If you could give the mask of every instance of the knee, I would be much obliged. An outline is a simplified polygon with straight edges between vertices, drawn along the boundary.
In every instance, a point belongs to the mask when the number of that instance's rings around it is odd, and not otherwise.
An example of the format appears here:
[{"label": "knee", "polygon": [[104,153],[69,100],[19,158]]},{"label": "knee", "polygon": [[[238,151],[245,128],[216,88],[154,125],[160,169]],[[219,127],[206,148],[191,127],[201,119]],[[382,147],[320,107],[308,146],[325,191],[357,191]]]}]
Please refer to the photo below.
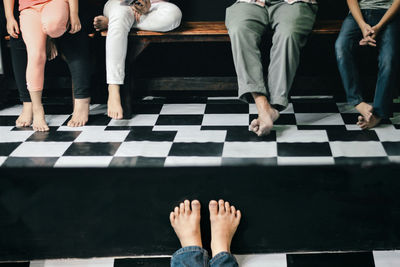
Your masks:
[{"label": "knee", "polygon": [[158,16],[159,15],[158,21],[159,19],[159,24],[161,27],[156,31],[165,32],[170,31],[180,26],[182,18],[182,13],[180,9],[175,5],[170,3],[164,3],[164,5],[159,7],[163,11],[159,10]]},{"label": "knee", "polygon": [[399,63],[400,65],[398,53],[397,52],[390,49],[382,49],[380,54],[379,57],[379,62],[378,66],[381,71],[383,70],[392,71],[390,70],[397,72],[399,71]]},{"label": "knee", "polygon": [[35,51],[28,52],[28,63],[33,66],[37,67],[41,66],[45,64],[47,59],[46,53],[45,51],[41,51],[35,50]]},{"label": "knee", "polygon": [[52,18],[54,19],[49,19],[45,21],[43,21],[43,30],[46,34],[52,38],[57,38],[63,35],[66,31],[66,25],[65,21],[62,21],[56,18]]},{"label": "knee", "polygon": [[254,35],[261,39],[261,35],[255,33],[257,32],[252,28],[249,24],[244,21],[239,21],[241,22],[230,23],[226,23],[229,34],[232,39],[237,39],[235,38],[244,39],[242,38],[247,39],[252,38],[250,37]]},{"label": "knee", "polygon": [[276,36],[276,39],[286,43],[287,42],[299,42],[301,39],[306,37],[306,34],[302,33],[299,29],[297,29],[295,25],[282,25],[276,29],[274,35],[275,38]]},{"label": "knee", "polygon": [[109,18],[109,30],[117,29],[122,30],[129,32],[131,29],[134,22],[134,17],[133,12],[130,7],[122,6],[115,6],[110,10],[108,20]]}]

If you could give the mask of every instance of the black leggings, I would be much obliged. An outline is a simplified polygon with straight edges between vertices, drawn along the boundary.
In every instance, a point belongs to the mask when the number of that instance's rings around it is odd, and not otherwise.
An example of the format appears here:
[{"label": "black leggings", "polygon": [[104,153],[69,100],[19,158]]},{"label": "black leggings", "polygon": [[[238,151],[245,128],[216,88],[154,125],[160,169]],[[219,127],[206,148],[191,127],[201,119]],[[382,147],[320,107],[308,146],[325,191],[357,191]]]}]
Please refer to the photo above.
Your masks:
[{"label": "black leggings", "polygon": [[[74,96],[77,99],[81,99],[90,97],[90,85],[91,81],[90,60],[89,37],[85,31],[81,31],[75,34],[65,33],[62,37],[55,39],[56,44],[59,54],[62,54],[65,58],[71,74]],[[20,100],[23,102],[31,102],[30,96],[26,84],[26,71],[27,59],[26,48],[21,36],[17,39],[11,38],[10,42],[11,52],[11,56],[14,74],[19,92]]]}]

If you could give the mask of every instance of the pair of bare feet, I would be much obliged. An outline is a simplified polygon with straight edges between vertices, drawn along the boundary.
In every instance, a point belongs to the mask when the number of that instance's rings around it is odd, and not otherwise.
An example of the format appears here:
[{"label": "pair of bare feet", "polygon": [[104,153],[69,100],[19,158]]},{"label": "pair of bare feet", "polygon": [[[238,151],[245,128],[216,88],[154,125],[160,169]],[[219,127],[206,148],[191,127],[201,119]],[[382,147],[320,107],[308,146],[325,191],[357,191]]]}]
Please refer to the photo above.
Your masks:
[{"label": "pair of bare feet", "polygon": [[250,130],[259,136],[264,136],[270,134],[275,122],[280,116],[279,111],[272,107],[269,103],[267,99],[264,95],[256,94],[254,92],[253,97],[255,101],[258,112],[258,118],[252,121],[249,127]]},{"label": "pair of bare feet", "polygon": [[356,106],[357,111],[362,115],[358,117],[358,121],[357,124],[360,128],[364,130],[373,128],[379,124],[381,120],[382,119],[373,114],[373,107],[365,102],[362,102]]},{"label": "pair of bare feet", "polygon": [[[23,109],[20,115],[16,121],[16,127],[28,127],[32,126],[33,130],[42,132],[50,130],[46,122],[44,110],[42,105],[34,105],[30,102],[23,102]],[[87,123],[88,119],[89,112],[90,98],[83,99],[74,99],[74,108],[72,116],[67,125],[70,127],[79,127],[83,126]]]},{"label": "pair of bare feet", "polygon": [[[210,219],[211,225],[211,243],[212,257],[213,257],[222,252],[226,252],[230,253],[230,247],[232,239],[240,222],[241,216],[241,212],[229,204],[229,202],[222,200],[217,201],[211,200],[209,204]],[[202,247],[201,231],[200,226],[200,210],[201,208],[199,200],[194,200],[190,203],[189,199],[185,201],[175,208],[173,212],[170,213],[170,221],[173,228],[180,241],[182,247],[195,246]]]}]

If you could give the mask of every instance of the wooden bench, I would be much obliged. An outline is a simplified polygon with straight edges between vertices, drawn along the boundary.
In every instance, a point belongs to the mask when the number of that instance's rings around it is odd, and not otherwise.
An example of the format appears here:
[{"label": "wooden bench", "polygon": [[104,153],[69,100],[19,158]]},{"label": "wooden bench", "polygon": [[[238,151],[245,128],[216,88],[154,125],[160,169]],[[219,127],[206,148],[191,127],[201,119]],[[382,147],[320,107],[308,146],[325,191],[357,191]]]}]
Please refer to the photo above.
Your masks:
[{"label": "wooden bench", "polygon": [[[121,96],[124,113],[124,118],[130,118],[132,114],[132,93],[135,89],[134,78],[130,75],[135,65],[134,63],[136,58],[152,43],[170,43],[193,42],[229,42],[230,40],[224,22],[218,22],[185,22],[176,30],[164,33],[145,31],[132,31],[129,36],[129,46],[126,64],[126,75],[124,84],[121,88]],[[342,23],[340,20],[327,20],[325,21],[318,21],[315,26],[312,33],[314,34],[321,35],[338,34]],[[100,34],[105,37],[108,33],[105,31]]]}]

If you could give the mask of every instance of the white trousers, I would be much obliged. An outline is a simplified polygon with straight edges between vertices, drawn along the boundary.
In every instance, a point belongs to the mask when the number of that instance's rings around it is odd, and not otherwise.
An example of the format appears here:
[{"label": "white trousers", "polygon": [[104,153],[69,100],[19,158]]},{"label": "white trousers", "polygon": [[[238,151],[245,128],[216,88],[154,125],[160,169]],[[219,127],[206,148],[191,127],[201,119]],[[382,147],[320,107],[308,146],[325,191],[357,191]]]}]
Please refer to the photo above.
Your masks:
[{"label": "white trousers", "polygon": [[0,75],[3,75],[4,74],[3,65],[2,59],[1,46],[1,42],[0,44]]},{"label": "white trousers", "polygon": [[122,5],[120,0],[110,0],[105,4],[104,11],[104,15],[109,18],[108,31],[106,41],[106,59],[107,81],[108,84],[123,84],[125,75],[125,62],[128,45],[128,35],[131,29],[134,28],[141,30],[164,32],[172,30],[176,28],[180,25],[182,14],[179,8],[175,5],[164,1],[153,3],[149,11],[146,15],[142,15],[139,22],[135,21],[134,13],[131,7]]}]

